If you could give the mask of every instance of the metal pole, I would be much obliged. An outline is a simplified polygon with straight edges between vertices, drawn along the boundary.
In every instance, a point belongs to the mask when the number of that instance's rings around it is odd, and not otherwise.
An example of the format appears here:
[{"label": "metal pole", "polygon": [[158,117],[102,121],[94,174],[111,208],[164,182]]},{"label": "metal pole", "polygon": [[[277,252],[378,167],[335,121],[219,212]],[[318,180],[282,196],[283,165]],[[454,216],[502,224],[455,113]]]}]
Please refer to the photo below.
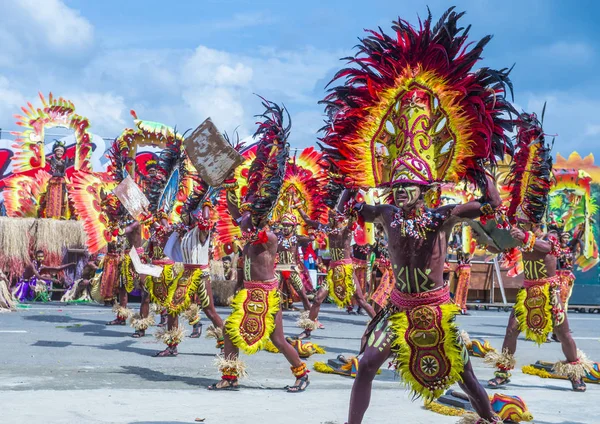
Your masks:
[{"label": "metal pole", "polygon": [[[501,293],[504,305],[508,304],[506,297],[505,291],[503,286],[503,282],[500,268],[497,257],[495,257],[494,260],[494,267],[496,272],[497,280],[498,278],[498,283]],[[493,289],[493,284],[492,286],[492,291]]]}]

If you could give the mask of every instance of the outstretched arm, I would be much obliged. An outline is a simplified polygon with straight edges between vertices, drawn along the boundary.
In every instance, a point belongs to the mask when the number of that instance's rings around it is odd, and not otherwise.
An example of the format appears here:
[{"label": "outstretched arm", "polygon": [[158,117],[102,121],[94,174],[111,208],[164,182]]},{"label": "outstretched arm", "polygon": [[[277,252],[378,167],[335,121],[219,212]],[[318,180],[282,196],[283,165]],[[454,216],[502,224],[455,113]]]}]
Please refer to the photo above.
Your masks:
[{"label": "outstretched arm", "polygon": [[297,208],[297,210],[302,218],[306,224],[307,225],[312,228],[317,229],[319,228],[320,224],[318,221],[312,220],[310,218],[306,212],[299,208]]},{"label": "outstretched arm", "polygon": [[[533,251],[535,251],[546,254],[552,252],[552,243],[549,241],[536,238],[536,240],[533,246]],[[525,239],[528,237],[525,232],[520,229],[514,226],[510,231],[511,236],[515,239],[519,241],[524,243]],[[528,236],[531,237],[531,235]]]},{"label": "outstretched arm", "polygon": [[488,175],[486,176],[487,184],[487,191],[485,194],[483,202],[479,201],[474,201],[455,206],[450,215],[457,217],[474,219],[486,214],[486,213],[494,210],[501,205],[501,198],[494,179]]}]

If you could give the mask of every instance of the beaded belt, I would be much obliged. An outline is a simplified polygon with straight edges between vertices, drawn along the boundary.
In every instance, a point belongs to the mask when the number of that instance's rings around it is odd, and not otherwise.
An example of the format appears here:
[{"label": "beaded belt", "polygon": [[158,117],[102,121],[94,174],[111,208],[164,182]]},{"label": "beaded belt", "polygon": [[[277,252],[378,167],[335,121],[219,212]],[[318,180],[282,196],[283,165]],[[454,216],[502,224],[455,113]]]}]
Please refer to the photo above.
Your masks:
[{"label": "beaded belt", "polygon": [[401,292],[396,288],[393,289],[390,296],[392,302],[398,309],[412,309],[419,306],[426,305],[438,305],[446,303],[450,300],[450,292],[449,287],[442,287],[442,288],[426,292],[411,294]]},{"label": "beaded belt", "polygon": [[551,277],[534,280],[529,280],[525,279],[524,282],[524,287],[527,288],[537,286],[542,286],[546,284],[551,284],[559,283],[559,275],[554,275],[556,276]]},{"label": "beaded belt", "polygon": [[270,291],[278,288],[279,283],[278,278],[274,278],[269,280],[260,280],[244,281],[244,289],[255,289],[259,288],[266,291]]},{"label": "beaded belt", "polygon": [[353,260],[350,258],[345,258],[347,259],[343,259],[335,261],[332,260],[329,265],[330,268],[334,268],[341,265],[348,265],[353,264]]}]

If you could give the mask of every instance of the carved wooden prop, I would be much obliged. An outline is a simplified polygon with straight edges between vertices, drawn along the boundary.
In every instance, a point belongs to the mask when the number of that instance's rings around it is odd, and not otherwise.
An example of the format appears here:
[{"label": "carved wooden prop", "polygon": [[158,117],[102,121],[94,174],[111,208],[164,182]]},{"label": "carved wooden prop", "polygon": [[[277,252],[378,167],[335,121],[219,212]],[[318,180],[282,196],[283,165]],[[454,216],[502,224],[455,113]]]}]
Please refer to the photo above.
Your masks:
[{"label": "carved wooden prop", "polygon": [[209,117],[190,135],[186,138],[184,142],[187,153],[192,163],[197,170],[201,178],[211,186],[216,187],[220,186],[236,167],[243,163],[243,158],[225,139],[213,123]]},{"label": "carved wooden prop", "polygon": [[148,200],[140,188],[129,175],[113,190],[113,192],[119,199],[125,208],[131,215],[134,219],[139,221],[145,210],[147,210],[149,206],[149,202]]}]

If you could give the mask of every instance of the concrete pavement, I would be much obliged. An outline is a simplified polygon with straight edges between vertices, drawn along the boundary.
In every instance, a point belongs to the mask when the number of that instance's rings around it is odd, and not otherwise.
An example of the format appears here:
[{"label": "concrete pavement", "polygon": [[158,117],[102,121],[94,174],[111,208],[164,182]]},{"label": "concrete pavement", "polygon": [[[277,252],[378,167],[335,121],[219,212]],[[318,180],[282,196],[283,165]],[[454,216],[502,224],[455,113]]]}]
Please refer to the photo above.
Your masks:
[{"label": "concrete pavement", "polygon": [[[294,382],[284,356],[261,352],[251,357],[243,356],[248,365],[250,377],[242,381],[243,391],[211,393],[205,387],[218,380],[219,375],[213,364],[215,352],[213,340],[187,338],[179,347],[180,355],[176,358],[154,358],[150,356],[164,347],[150,336],[140,339],[131,339],[131,327],[107,327],[103,324],[114,317],[111,310],[97,305],[68,305],[54,303],[32,305],[15,313],[0,315],[0,423],[126,423],[131,424],[194,423],[197,418],[208,424],[261,422],[266,423],[344,424],[353,379],[312,372],[310,388],[303,394],[287,394],[280,388]],[[523,374],[517,369],[510,385],[500,392],[518,395],[525,399],[538,424],[595,423],[600,412],[600,386],[588,384],[588,393],[572,393],[569,381],[547,380]],[[364,423],[454,423],[457,418],[441,416],[423,409],[421,400],[413,402],[392,371],[384,370],[374,383],[372,401]],[[327,349],[327,355],[313,355],[307,362],[323,361],[341,354],[356,354],[367,317],[351,316],[326,304],[321,319],[326,328],[315,333],[312,341]],[[460,326],[468,331],[472,337],[485,337],[499,349],[509,314],[495,311],[478,311],[458,319]],[[599,327],[600,316],[596,314],[570,314],[571,323],[578,346],[593,359],[600,359]],[[521,340],[517,354],[519,367],[539,360],[556,361],[562,357],[559,343],[551,343],[538,348],[533,343]],[[493,370],[483,365],[482,360],[475,358],[472,363],[481,381],[491,378]],[[296,334],[295,321],[298,313],[285,312],[286,334]],[[227,308],[217,308],[224,318],[228,312]],[[203,316],[203,322],[207,327],[209,321]]]}]

